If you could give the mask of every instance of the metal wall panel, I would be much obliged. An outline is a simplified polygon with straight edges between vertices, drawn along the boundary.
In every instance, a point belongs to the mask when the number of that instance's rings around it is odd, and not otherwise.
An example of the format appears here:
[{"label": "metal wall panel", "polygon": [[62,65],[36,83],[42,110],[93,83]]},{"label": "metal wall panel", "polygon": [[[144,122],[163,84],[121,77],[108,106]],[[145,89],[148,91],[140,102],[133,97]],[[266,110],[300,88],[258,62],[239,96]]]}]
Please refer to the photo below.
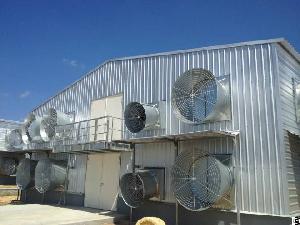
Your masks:
[{"label": "metal wall panel", "polygon": [[296,114],[294,90],[294,83],[300,83],[300,63],[291,56],[283,47],[278,45],[276,51],[278,58],[278,71],[280,78],[280,102],[282,118],[282,133],[284,146],[283,147],[285,150],[283,161],[286,164],[283,168],[283,175],[286,179],[284,183],[286,187],[285,189],[289,198],[287,200],[288,208],[290,214],[300,214],[300,186],[299,181],[300,171],[298,167],[299,165],[299,158],[298,154],[293,147],[298,146],[297,141],[293,138],[290,137],[289,132],[300,135],[300,124],[296,122]]},{"label": "metal wall panel", "polygon": [[[200,50],[182,51],[180,52],[108,61],[39,107],[33,112],[41,116],[50,106],[64,112],[76,111],[76,121],[89,118],[90,112],[90,104],[92,100],[122,93],[124,94],[123,108],[131,101],[137,101],[145,103],[157,102],[161,100],[166,100],[166,115],[165,119],[166,129],[162,131],[149,131],[150,135],[165,134],[176,134],[206,130],[240,130],[240,138],[238,150],[234,155],[237,165],[240,170],[241,192],[241,210],[251,212],[286,215],[287,214],[282,181],[283,174],[281,169],[284,165],[281,159],[280,131],[278,129],[279,118],[275,94],[278,87],[277,75],[277,62],[274,58],[275,50],[275,44],[270,43],[230,47],[225,47],[218,49],[211,48]],[[176,118],[171,107],[171,88],[176,79],[186,70],[199,67],[212,71],[215,76],[230,75],[231,87],[231,99],[232,121],[213,122],[194,126],[183,123]],[[160,154],[156,154],[157,160]]]},{"label": "metal wall panel", "polygon": [[175,202],[174,196],[171,189],[171,178],[170,176],[171,172],[171,168],[174,162],[175,158],[175,147],[173,143],[171,142],[167,142],[163,143],[157,143],[141,144],[136,146],[136,165],[140,166],[141,168],[146,167],[164,167],[165,169],[166,174],[165,185],[165,201],[170,202]]},{"label": "metal wall panel", "polygon": [[68,188],[68,192],[82,194],[86,193],[85,192],[85,179],[86,171],[87,155],[85,154],[70,154],[69,165],[73,165],[72,166],[69,170],[68,181],[69,179]]}]

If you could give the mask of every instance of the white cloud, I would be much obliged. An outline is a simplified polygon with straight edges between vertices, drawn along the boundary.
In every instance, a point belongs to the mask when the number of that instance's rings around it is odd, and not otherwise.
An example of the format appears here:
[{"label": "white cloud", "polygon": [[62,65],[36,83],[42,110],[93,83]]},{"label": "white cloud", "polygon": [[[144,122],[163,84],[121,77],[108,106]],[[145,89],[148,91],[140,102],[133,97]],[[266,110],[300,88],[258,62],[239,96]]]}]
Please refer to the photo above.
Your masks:
[{"label": "white cloud", "polygon": [[76,60],[72,59],[64,58],[62,60],[63,63],[71,67],[75,68],[79,68],[83,69],[85,67],[84,64],[80,63]]},{"label": "white cloud", "polygon": [[23,99],[28,97],[31,93],[30,91],[25,91],[18,96]]}]

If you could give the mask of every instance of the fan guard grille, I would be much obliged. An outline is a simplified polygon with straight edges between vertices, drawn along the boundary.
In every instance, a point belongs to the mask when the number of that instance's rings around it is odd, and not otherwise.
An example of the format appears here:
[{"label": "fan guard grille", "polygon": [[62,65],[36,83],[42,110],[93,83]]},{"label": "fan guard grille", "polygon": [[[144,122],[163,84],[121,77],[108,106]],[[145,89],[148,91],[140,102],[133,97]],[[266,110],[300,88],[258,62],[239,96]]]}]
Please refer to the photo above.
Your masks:
[{"label": "fan guard grille", "polygon": [[20,190],[24,190],[34,185],[34,175],[35,169],[37,162],[29,159],[27,158],[21,160],[17,168],[16,177],[16,183],[18,187]]},{"label": "fan guard grille", "polygon": [[43,159],[38,161],[38,163],[35,170],[35,187],[39,193],[44,193],[61,185],[65,185],[66,175],[67,174],[66,169],[67,163],[64,161],[56,161],[48,159]]},{"label": "fan guard grille", "polygon": [[172,187],[177,201],[183,206],[189,210],[196,211],[204,210],[210,207],[223,197],[230,190],[233,180],[230,169],[213,156],[205,155],[199,150],[185,150],[176,159],[171,172],[172,182]]},{"label": "fan guard grille", "polygon": [[36,167],[35,174],[35,187],[39,193],[44,193],[50,189],[51,181],[51,168],[52,166],[50,160],[39,160],[39,161]]},{"label": "fan guard grille", "polygon": [[141,178],[138,174],[134,173],[130,173],[123,175],[120,182],[122,197],[127,205],[134,208],[138,207],[143,204],[144,198],[144,186],[143,182]]},{"label": "fan guard grille", "polygon": [[175,113],[178,118],[185,122],[190,123],[197,123],[201,122],[213,111],[217,101],[218,84],[214,76],[210,71],[203,69],[193,69],[187,71],[177,79],[172,89],[172,105]]},{"label": "fan guard grille", "polygon": [[17,163],[18,162],[14,159],[12,159],[8,158],[4,160],[3,168],[2,169],[6,175],[12,175],[16,173]]},{"label": "fan guard grille", "polygon": [[19,129],[16,129],[12,130],[6,135],[5,140],[7,146],[10,147],[18,147],[22,145],[23,144],[22,137],[22,131]]},{"label": "fan guard grille", "polygon": [[124,113],[125,120],[125,124],[129,131],[133,133],[137,133],[145,128],[146,120],[146,114],[143,105],[137,102],[132,102],[127,105],[126,106]]},{"label": "fan guard grille", "polygon": [[120,186],[122,197],[124,201],[127,205],[131,207],[136,208],[140,206],[144,203],[144,201],[155,196],[159,193],[158,187],[158,183],[155,174],[148,170],[139,170],[138,172],[134,173],[128,173],[122,176],[122,177],[120,181]]}]

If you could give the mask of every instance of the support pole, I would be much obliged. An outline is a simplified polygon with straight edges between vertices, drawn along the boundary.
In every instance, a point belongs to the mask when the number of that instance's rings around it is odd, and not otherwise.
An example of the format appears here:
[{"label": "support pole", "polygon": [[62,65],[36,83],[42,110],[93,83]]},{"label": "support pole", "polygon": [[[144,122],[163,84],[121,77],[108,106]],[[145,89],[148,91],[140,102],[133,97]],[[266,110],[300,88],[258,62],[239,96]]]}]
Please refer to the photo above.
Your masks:
[{"label": "support pole", "polygon": [[[236,198],[237,216],[237,225],[241,225],[240,208],[240,200],[241,202],[240,195],[240,179],[241,169],[240,165],[237,165],[236,161],[237,161],[235,156],[234,165],[236,185]],[[236,135],[233,140],[234,142],[235,155],[237,157],[237,151],[238,149],[237,144],[238,140]]]},{"label": "support pole", "polygon": [[135,144],[132,143],[131,145],[132,153],[132,173],[135,173],[135,160],[136,154],[135,149],[136,151],[135,146]]},{"label": "support pole", "polygon": [[130,225],[134,225],[133,224],[132,218],[133,220],[132,215],[133,209],[134,208],[130,207]]},{"label": "support pole", "polygon": [[[175,215],[175,224],[178,225],[179,225],[179,207],[178,202],[176,199],[175,212],[176,210]],[[175,156],[177,157],[179,153],[179,145],[178,140],[174,140],[175,150]]]},{"label": "support pole", "polygon": [[[135,173],[135,160],[136,154],[135,149],[136,151],[135,146],[135,144],[131,143],[131,146],[130,144],[132,151],[132,173]],[[130,207],[130,225],[133,225],[133,209],[134,208]]]}]

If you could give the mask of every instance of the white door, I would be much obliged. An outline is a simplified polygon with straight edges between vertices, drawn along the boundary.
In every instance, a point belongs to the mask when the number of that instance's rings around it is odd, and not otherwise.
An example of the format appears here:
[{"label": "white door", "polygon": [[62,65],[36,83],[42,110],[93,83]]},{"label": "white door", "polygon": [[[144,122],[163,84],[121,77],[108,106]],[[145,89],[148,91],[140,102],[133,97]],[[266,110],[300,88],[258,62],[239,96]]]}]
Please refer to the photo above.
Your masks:
[{"label": "white door", "polygon": [[[90,118],[93,119],[108,116],[114,117],[112,118],[105,118],[98,120],[98,125],[95,124],[95,121],[92,120],[90,123],[90,141],[109,140],[107,141],[116,140],[120,140],[122,136],[122,130],[121,132],[122,127],[123,109],[122,104],[123,98],[123,94],[119,95],[111,96],[101,99],[92,101],[91,106],[91,113]],[[95,132],[96,131],[97,135],[95,137]],[[97,127],[96,130],[95,126]]]},{"label": "white door", "polygon": [[121,140],[122,134],[122,126],[123,110],[122,105],[123,95],[118,95],[116,96],[111,96],[107,98],[106,107],[106,114],[112,117],[110,121],[110,128],[111,126],[110,133],[110,140]]},{"label": "white door", "polygon": [[100,154],[91,154],[93,155],[88,155],[87,162],[86,178],[85,183],[85,201],[84,203],[85,207],[98,208],[100,208],[100,182],[101,184],[100,176],[102,157]]},{"label": "white door", "polygon": [[95,120],[91,120],[90,123],[90,141],[93,141],[106,140],[107,133],[106,124],[106,118],[100,119],[97,118],[105,117],[106,115],[106,98],[105,98],[97,100],[91,102],[91,111],[90,119],[97,119],[97,126]]},{"label": "white door", "polygon": [[120,153],[105,153],[103,154],[94,154],[88,156],[86,177],[85,186],[85,207],[97,208],[105,210],[116,210],[117,199],[118,195],[119,180],[120,166]]}]

